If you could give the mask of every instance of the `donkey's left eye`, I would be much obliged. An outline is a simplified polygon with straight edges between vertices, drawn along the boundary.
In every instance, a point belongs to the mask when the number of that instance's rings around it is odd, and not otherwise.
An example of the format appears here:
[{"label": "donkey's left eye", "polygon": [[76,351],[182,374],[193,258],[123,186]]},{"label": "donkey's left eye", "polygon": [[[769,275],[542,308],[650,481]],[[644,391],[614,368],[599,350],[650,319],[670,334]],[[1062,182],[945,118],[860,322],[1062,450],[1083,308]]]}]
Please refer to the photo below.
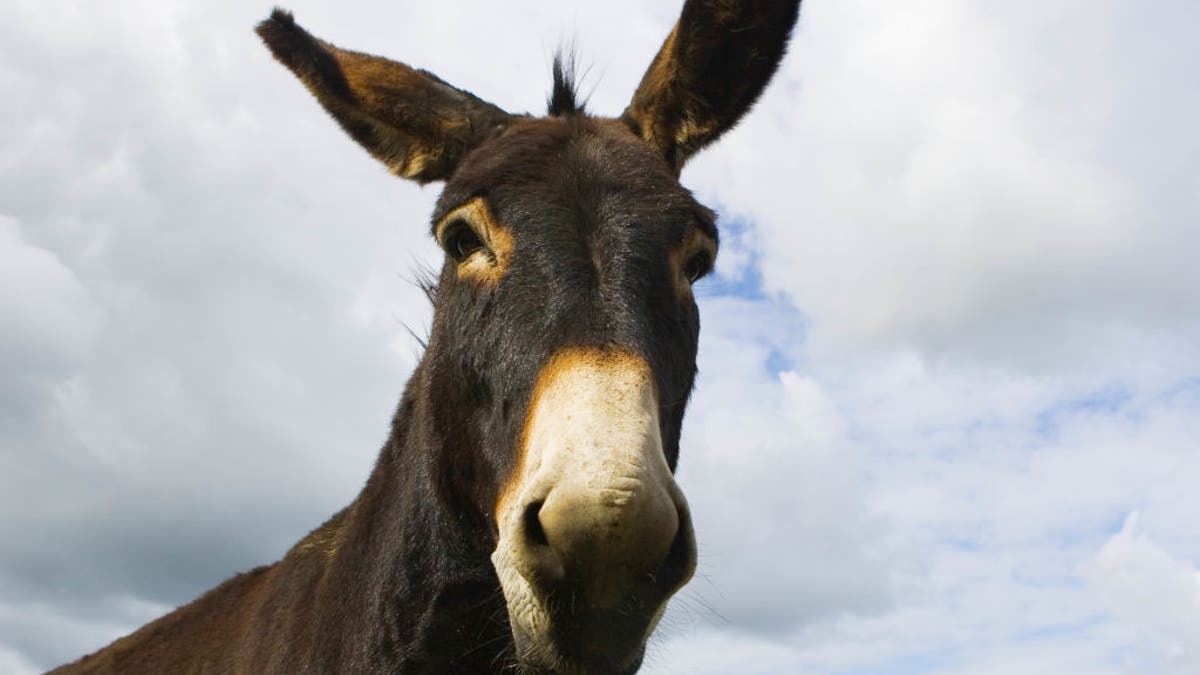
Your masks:
[{"label": "donkey's left eye", "polygon": [[712,264],[712,256],[706,251],[702,251],[695,254],[687,260],[683,268],[683,273],[690,283],[694,283],[704,276],[711,270]]},{"label": "donkey's left eye", "polygon": [[484,244],[474,230],[466,222],[460,221],[452,224],[448,227],[443,239],[443,246],[446,252],[458,262],[461,262],[474,253],[484,248]]}]

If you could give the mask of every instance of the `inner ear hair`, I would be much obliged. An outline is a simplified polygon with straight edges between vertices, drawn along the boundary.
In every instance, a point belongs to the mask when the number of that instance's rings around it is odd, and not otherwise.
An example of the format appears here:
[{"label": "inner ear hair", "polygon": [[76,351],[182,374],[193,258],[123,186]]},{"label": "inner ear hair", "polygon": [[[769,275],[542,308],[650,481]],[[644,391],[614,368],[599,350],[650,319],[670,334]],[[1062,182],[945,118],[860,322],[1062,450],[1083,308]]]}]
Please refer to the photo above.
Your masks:
[{"label": "inner ear hair", "polygon": [[800,0],[686,0],[678,22],[651,63],[621,119],[661,154],[677,173],[689,158],[733,126],[754,104],[782,61],[792,29],[798,17]]},{"label": "inner ear hair", "polygon": [[256,30],[275,57],[292,71],[345,131],[394,174],[423,183],[448,178],[464,155],[488,138],[502,131],[513,117],[505,111],[447,83],[428,72],[376,56],[341,49],[314,37],[298,25],[291,14],[277,8]]}]

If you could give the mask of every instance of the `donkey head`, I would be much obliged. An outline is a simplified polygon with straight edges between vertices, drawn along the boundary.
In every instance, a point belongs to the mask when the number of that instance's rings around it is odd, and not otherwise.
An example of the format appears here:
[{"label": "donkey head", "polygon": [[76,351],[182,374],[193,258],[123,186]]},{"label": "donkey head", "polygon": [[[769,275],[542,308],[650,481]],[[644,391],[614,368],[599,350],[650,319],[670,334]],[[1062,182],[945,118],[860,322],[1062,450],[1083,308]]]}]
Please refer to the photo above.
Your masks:
[{"label": "donkey head", "polygon": [[512,115],[430,74],[390,60],[339,49],[308,34],[281,10],[257,28],[267,45],[356,141],[397,175],[422,182],[447,181],[432,218],[432,232],[446,256],[436,288],[433,327],[420,370],[436,442],[434,492],[479,539],[502,587],[518,659],[526,672],[633,672],[668,598],[691,577],[697,556],[687,504],[672,475],[678,459],[681,421],[695,376],[699,318],[691,286],[712,268],[718,246],[714,216],[677,182],[682,163],[733,125],[755,101],[780,62],[800,0],[690,0],[620,118],[591,117],[576,103],[569,76],[556,64],[548,117]]}]

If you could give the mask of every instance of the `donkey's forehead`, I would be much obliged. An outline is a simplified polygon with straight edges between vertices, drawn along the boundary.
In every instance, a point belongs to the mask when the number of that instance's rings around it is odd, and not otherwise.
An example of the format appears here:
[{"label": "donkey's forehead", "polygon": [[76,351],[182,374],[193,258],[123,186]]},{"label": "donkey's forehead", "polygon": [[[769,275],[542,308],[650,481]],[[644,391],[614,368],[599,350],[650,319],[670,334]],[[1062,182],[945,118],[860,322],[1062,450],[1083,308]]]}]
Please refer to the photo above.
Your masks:
[{"label": "donkey's forehead", "polygon": [[485,143],[466,156],[445,187],[433,215],[435,225],[448,211],[481,195],[499,212],[519,216],[533,211],[560,210],[574,217],[585,216],[598,226],[613,216],[695,226],[715,238],[715,216],[682,187],[664,160],[619,120],[577,116],[526,118],[514,123],[501,135]]}]

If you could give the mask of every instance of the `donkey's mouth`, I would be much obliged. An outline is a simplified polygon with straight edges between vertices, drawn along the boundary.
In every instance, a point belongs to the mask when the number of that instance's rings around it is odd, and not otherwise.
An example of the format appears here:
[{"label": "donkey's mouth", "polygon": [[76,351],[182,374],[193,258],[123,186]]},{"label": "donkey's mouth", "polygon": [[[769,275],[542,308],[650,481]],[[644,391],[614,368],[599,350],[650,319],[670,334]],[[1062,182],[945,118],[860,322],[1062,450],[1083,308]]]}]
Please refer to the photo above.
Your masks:
[{"label": "donkey's mouth", "polygon": [[514,638],[521,672],[527,675],[632,675],[638,671],[641,665],[645,649],[644,640],[638,640],[630,649],[621,649],[608,640],[603,648],[586,649],[582,654],[573,649],[550,644],[514,633]]},{"label": "donkey's mouth", "polygon": [[635,673],[641,665],[648,639],[666,607],[663,589],[648,576],[644,581],[638,581],[620,603],[606,608],[589,607],[565,584],[553,590],[545,602],[540,602],[543,621],[512,621],[514,644],[523,672],[550,675],[621,675]]}]

